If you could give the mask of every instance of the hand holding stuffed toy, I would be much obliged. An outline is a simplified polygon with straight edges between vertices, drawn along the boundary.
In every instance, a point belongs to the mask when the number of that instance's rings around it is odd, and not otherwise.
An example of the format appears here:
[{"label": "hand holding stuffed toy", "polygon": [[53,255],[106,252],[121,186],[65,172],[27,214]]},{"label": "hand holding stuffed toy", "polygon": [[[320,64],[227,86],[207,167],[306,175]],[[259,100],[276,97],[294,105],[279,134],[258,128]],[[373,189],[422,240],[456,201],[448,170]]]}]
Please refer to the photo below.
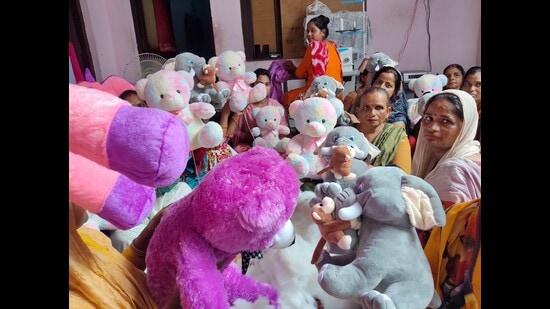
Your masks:
[{"label": "hand holding stuffed toy", "polygon": [[148,286],[154,299],[159,307],[163,308],[174,291],[179,293],[182,307],[191,309],[208,308],[224,309],[230,307],[239,298],[252,302],[261,297],[269,298],[269,304],[279,307],[277,292],[271,285],[258,282],[249,276],[245,276],[233,261],[238,254],[244,251],[251,252],[276,247],[288,247],[294,240],[294,229],[289,219],[295,209],[299,191],[299,183],[292,168],[275,150],[258,146],[222,161],[206,174],[200,183],[190,194],[174,203],[165,213],[150,242],[146,257]]},{"label": "hand holding stuffed toy", "polygon": [[[355,249],[338,256],[332,256],[325,251],[321,259],[316,264],[319,269],[318,282],[326,292],[338,298],[355,300],[365,308],[436,308],[442,303],[435,290],[431,270],[416,231],[416,227],[425,230],[444,225],[446,219],[442,204],[435,189],[421,178],[407,174],[397,167],[372,167],[356,179],[354,190],[346,189],[332,198],[343,204],[353,206],[342,208],[338,211],[339,218],[347,220],[361,216],[361,228],[359,232],[359,241]],[[355,212],[358,207],[360,212]]]},{"label": "hand holding stuffed toy", "polygon": [[314,204],[311,208],[311,217],[314,223],[316,223],[321,233],[322,238],[319,241],[312,255],[311,262],[313,265],[317,261],[327,241],[336,244],[340,249],[347,250],[351,249],[352,240],[352,236],[344,234],[343,230],[352,229],[358,230],[360,226],[360,221],[356,219],[352,220],[339,220],[334,217],[335,203],[331,197],[326,196],[320,202],[318,199],[314,198],[309,202]]}]

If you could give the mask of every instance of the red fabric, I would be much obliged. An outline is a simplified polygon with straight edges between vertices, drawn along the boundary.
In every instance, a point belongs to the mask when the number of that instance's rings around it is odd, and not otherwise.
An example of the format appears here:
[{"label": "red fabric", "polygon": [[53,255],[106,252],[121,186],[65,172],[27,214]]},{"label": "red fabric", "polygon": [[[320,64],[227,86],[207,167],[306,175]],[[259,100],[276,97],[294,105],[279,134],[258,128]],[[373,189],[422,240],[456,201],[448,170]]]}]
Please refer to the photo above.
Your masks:
[{"label": "red fabric", "polygon": [[83,73],[82,72],[78,59],[76,55],[76,52],[72,43],[72,42],[69,41],[69,50],[68,48],[69,55],[75,78],[76,83],[80,82],[85,81],[85,78]]},{"label": "red fabric", "polygon": [[171,18],[165,0],[153,0],[153,4],[155,16],[157,35],[159,46],[159,50],[162,52],[172,52],[176,51],[175,47],[173,31],[171,25]]},{"label": "red fabric", "polygon": [[313,71],[313,78],[320,76],[325,75],[326,69],[328,62],[328,47],[326,41],[313,41],[310,43],[311,51],[311,55]]}]

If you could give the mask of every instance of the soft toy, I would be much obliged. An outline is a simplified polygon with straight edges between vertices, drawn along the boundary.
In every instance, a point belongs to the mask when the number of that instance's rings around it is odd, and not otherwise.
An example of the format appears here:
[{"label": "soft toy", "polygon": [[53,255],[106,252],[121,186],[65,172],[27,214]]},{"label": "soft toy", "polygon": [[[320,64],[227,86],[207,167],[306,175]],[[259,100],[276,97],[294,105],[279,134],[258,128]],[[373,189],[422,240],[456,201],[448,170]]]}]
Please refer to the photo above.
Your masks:
[{"label": "soft toy", "polygon": [[221,110],[226,103],[230,93],[230,88],[219,88],[215,82],[216,80],[216,69],[206,63],[206,59],[204,58],[189,52],[184,52],[177,55],[174,59],[174,70],[178,71],[181,70],[188,72],[194,77],[194,86],[191,91],[189,103],[198,102],[204,102],[212,104],[216,110]]},{"label": "soft toy", "polygon": [[[339,165],[337,161],[349,165],[350,174],[360,175],[369,167],[365,160],[369,160],[379,154],[380,150],[368,141],[364,135],[353,126],[338,126],[331,130],[328,134],[325,140],[321,145],[318,151],[319,155],[323,157],[326,161],[330,162],[329,166],[319,171],[317,175],[321,175],[323,180],[329,182],[336,182],[345,188],[355,185],[355,177],[340,177],[333,171],[333,167],[339,169]],[[333,157],[334,150],[342,147],[349,148],[351,156],[350,161],[343,161]]]},{"label": "soft toy", "polygon": [[312,199],[310,203],[313,203],[311,210],[311,217],[313,221],[318,227],[321,233],[321,237],[312,255],[311,262],[313,265],[317,261],[327,241],[337,245],[340,249],[347,250],[351,249],[352,240],[352,236],[344,234],[343,230],[352,229],[358,230],[360,226],[360,221],[356,219],[350,220],[339,220],[334,217],[335,203],[331,197],[326,196],[320,201],[317,199]]},{"label": "soft toy", "polygon": [[316,266],[311,263],[310,259],[321,236],[319,229],[311,218],[311,200],[316,197],[313,191],[304,191],[299,194],[296,208],[291,217],[295,230],[296,237],[294,245],[283,249],[276,249],[270,248],[262,251],[263,259],[252,259],[246,275],[259,281],[267,283],[275,287],[278,292],[281,308],[311,309],[328,308],[360,309],[361,306],[350,299],[338,299],[326,293],[320,286],[317,281],[318,272]]},{"label": "soft toy", "polygon": [[98,215],[121,229],[128,229],[142,222],[155,203],[155,187],[168,185],[176,180],[183,171],[189,150],[189,143],[185,127],[178,118],[161,110],[136,107],[112,94],[95,89],[69,84],[69,308],[151,308],[155,306],[146,286],[146,277],[143,271],[144,259],[140,259],[138,249],[145,249],[137,244],[122,254],[113,247],[109,238],[100,231],[81,225],[83,217],[79,215],[87,211]]},{"label": "soft toy", "polygon": [[365,70],[371,73],[376,72],[381,68],[385,66],[390,66],[394,67],[398,65],[398,62],[392,59],[384,53],[380,52],[376,52],[369,57],[364,59],[358,69],[361,73]]},{"label": "soft toy", "polygon": [[289,116],[294,119],[296,129],[301,132],[292,137],[286,149],[287,159],[290,162],[299,178],[322,179],[316,172],[327,166],[328,162],[315,154],[316,150],[325,140],[329,132],[335,127],[338,116],[336,111],[338,106],[335,107],[333,102],[327,99],[319,97],[311,97],[304,100],[296,100],[291,103],[289,107]]},{"label": "soft toy", "polygon": [[285,109],[281,106],[272,106],[269,105],[261,107],[255,108],[251,111],[258,127],[252,127],[251,132],[254,137],[253,146],[260,146],[277,149],[276,150],[283,154],[291,138],[286,137],[282,139],[279,138],[280,135],[288,135],[290,132],[290,128],[281,124],[281,120],[285,117]]},{"label": "soft toy", "polygon": [[438,75],[428,73],[423,75],[416,79],[411,79],[408,84],[409,89],[415,93],[416,98],[412,98],[407,100],[408,106],[408,115],[411,120],[411,128],[415,125],[421,117],[422,113],[423,103],[432,95],[441,92],[446,84],[448,80],[446,76],[442,74]]},{"label": "soft toy", "polygon": [[263,99],[267,96],[265,84],[259,83],[252,87],[249,85],[256,81],[256,74],[253,72],[246,71],[245,64],[246,57],[244,51],[238,51],[228,50],[221,53],[219,56],[215,56],[209,59],[208,64],[214,66],[217,70],[216,74],[219,79],[218,86],[220,89],[229,88],[231,93],[228,102],[231,112],[241,112],[250,103],[259,101]]},{"label": "soft toy", "polygon": [[242,274],[240,269],[233,261],[239,253],[289,246],[294,240],[294,230],[290,218],[295,208],[299,192],[299,182],[292,168],[275,150],[262,147],[254,147],[249,150],[224,160],[206,174],[199,184],[190,194],[174,203],[165,213],[150,241],[146,257],[148,287],[159,307],[163,308],[172,293],[179,293],[182,307],[194,309],[203,308],[228,309],[238,297],[253,302],[261,296],[268,298],[270,304],[279,307],[276,289]]},{"label": "soft toy", "polygon": [[306,92],[304,96],[305,98],[312,97],[320,97],[325,98],[331,101],[335,107],[338,116],[337,125],[348,125],[351,121],[350,117],[344,116],[344,107],[343,103],[337,96],[341,94],[344,90],[344,86],[334,78],[327,75],[322,75],[315,78],[312,83]]},{"label": "soft toy", "polygon": [[193,77],[186,71],[159,70],[143,79],[138,80],[136,84],[136,89],[139,97],[145,100],[149,107],[165,110],[178,116],[186,126],[190,144],[190,150],[194,150],[200,148],[211,148],[219,145],[223,139],[223,132],[221,127],[218,123],[211,121],[204,123],[203,119],[208,119],[215,115],[216,111],[212,105],[204,102],[196,102],[189,105],[190,93],[194,85]]},{"label": "soft toy", "polygon": [[87,87],[69,84],[69,200],[89,211],[96,214],[122,229],[127,229],[140,223],[149,213],[155,202],[155,187],[168,185],[175,181],[184,170],[188,156],[189,144],[186,128],[172,115],[158,110],[133,107],[126,101],[106,92]]},{"label": "soft toy", "polygon": [[354,148],[350,146],[344,145],[335,145],[327,149],[330,149],[324,153],[331,156],[328,166],[317,173],[319,176],[329,171],[331,171],[336,179],[355,180],[356,174],[351,171],[353,160],[356,156],[356,152]]},{"label": "soft toy", "polygon": [[361,216],[361,227],[359,231],[359,241],[355,249],[338,256],[331,256],[326,250],[316,264],[319,269],[318,282],[326,292],[338,298],[353,299],[366,308],[437,308],[442,302],[435,291],[431,270],[416,232],[416,228],[427,230],[435,226],[443,226],[445,222],[445,213],[441,202],[435,189],[421,178],[407,174],[397,167],[371,167],[357,179],[355,187],[344,189],[333,197],[341,207],[338,214],[341,219],[348,220]]}]

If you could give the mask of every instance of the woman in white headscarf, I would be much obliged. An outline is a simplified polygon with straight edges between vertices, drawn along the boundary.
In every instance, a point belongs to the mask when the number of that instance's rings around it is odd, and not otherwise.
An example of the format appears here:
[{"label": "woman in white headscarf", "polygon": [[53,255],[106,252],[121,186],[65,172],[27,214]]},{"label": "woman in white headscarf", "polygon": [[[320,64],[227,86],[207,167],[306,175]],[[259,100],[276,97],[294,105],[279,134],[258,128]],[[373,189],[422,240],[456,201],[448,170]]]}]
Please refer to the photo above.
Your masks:
[{"label": "woman in white headscarf", "polygon": [[478,124],[478,114],[475,100],[470,94],[461,90],[446,90],[431,97],[427,102],[425,106],[415,151],[412,162],[411,174],[422,178],[432,185],[438,193],[445,209],[454,204],[469,201],[481,197],[481,147],[478,141],[474,140]]}]

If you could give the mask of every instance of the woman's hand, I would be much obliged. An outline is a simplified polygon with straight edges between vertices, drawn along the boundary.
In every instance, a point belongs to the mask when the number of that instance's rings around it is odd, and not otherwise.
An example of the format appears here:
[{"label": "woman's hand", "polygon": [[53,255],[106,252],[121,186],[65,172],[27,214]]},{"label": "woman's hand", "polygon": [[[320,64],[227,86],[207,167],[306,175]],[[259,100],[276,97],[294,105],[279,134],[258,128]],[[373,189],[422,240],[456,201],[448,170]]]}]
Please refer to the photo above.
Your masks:
[{"label": "woman's hand", "polygon": [[283,68],[287,71],[292,74],[294,74],[295,70],[296,70],[296,66],[294,64],[291,60],[287,60],[287,61],[283,63]]}]

